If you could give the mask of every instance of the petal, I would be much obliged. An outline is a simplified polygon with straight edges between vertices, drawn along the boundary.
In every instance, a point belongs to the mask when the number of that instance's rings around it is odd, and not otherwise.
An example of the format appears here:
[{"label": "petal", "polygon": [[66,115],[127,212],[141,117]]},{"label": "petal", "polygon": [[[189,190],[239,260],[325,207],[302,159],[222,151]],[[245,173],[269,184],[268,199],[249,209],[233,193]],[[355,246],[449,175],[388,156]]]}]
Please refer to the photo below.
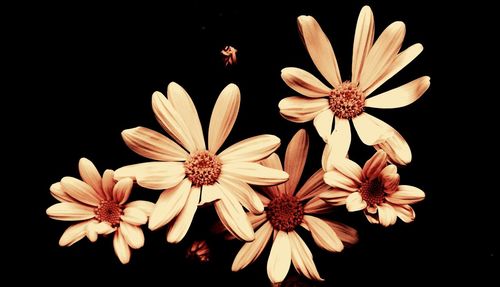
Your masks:
[{"label": "petal", "polygon": [[128,199],[130,195],[132,189],[133,183],[132,179],[128,178],[123,178],[116,183],[113,189],[113,199],[121,205],[125,203]]},{"label": "petal", "polygon": [[336,161],[342,160],[347,157],[350,145],[351,139],[351,132],[349,122],[348,120],[335,117],[335,128],[333,132],[328,136],[326,145],[325,146],[322,157],[322,166],[325,171],[329,171],[333,169]]},{"label": "petal", "polygon": [[310,56],[317,68],[329,83],[335,87],[340,85],[342,81],[334,51],[330,42],[315,19],[310,16],[298,16],[298,27],[305,45],[308,51]]},{"label": "petal", "polygon": [[91,242],[95,242],[100,234],[109,234],[115,231],[115,228],[113,227],[108,223],[103,221],[104,222],[99,222],[96,220],[91,220],[87,225],[87,234],[86,234],[88,238]]},{"label": "petal", "polygon": [[261,136],[256,136],[246,139],[235,144],[226,149],[218,155],[220,159],[223,163],[228,163],[237,161],[254,162],[260,161],[266,158],[277,149],[280,145],[280,139],[273,135],[259,135]]},{"label": "petal", "polygon": [[360,76],[360,89],[364,91],[386,72],[396,57],[401,47],[405,34],[405,26],[403,22],[397,21],[388,26],[382,33],[374,44],[366,57]]},{"label": "petal", "polygon": [[[279,170],[283,170],[283,168],[279,157],[275,152],[268,157],[260,162],[264,167],[266,167]],[[272,198],[284,192],[284,184],[277,184],[279,185],[267,186],[262,186],[261,189],[263,191],[271,198]]]},{"label": "petal", "polygon": [[129,206],[128,206],[123,210],[124,214],[121,217],[122,220],[130,224],[135,225],[142,225],[146,223],[148,218],[146,213],[141,209],[137,207]]},{"label": "petal", "polygon": [[240,89],[234,84],[228,84],[220,94],[213,109],[210,121],[209,132],[209,141],[208,146],[210,151],[215,154],[222,145],[229,134],[236,120],[238,114],[240,103]]},{"label": "petal", "polygon": [[251,242],[246,242],[240,250],[236,256],[234,260],[231,268],[233,272],[239,271],[255,261],[264,249],[271,236],[273,230],[271,224],[267,221],[263,226],[256,231],[255,236],[255,240]]},{"label": "petal", "polygon": [[116,180],[128,177],[135,179],[139,185],[146,188],[159,190],[174,187],[184,179],[185,175],[184,164],[181,162],[146,162],[148,163],[143,163],[125,166],[116,170],[114,176]]},{"label": "petal", "polygon": [[293,122],[301,123],[309,121],[313,119],[321,112],[329,108],[328,99],[324,98],[308,98],[300,96],[293,96],[282,99],[278,104],[281,114],[284,118]]},{"label": "petal", "polygon": [[324,200],[318,197],[315,197],[308,201],[304,206],[304,212],[308,214],[319,214],[330,213],[332,209],[332,205],[328,203]]},{"label": "petal", "polygon": [[155,230],[163,226],[171,221],[174,217],[178,215],[185,206],[189,196],[191,189],[191,183],[188,179],[184,179],[181,183],[174,187],[163,191],[158,199],[154,208],[151,214],[149,221],[148,226],[150,230]]},{"label": "petal", "polygon": [[294,230],[288,234],[290,242],[291,250],[291,259],[298,273],[302,274],[308,278],[314,280],[322,281],[325,280],[321,278],[317,269],[314,263],[312,254],[306,244],[296,232]]},{"label": "petal", "polygon": [[365,112],[352,119],[355,128],[362,142],[366,145],[374,145],[382,141],[382,137],[389,131],[389,129],[379,125],[372,119],[375,118]]},{"label": "petal", "polygon": [[346,207],[349,212],[353,212],[361,210],[366,208],[368,206],[367,205],[366,201],[363,200],[361,194],[358,192],[354,192],[346,198]]},{"label": "petal", "polygon": [[65,221],[79,221],[89,219],[95,217],[94,209],[91,207],[83,205],[79,203],[64,202],[62,203],[58,203],[53,205],[46,210],[48,216],[53,219]]},{"label": "petal", "polygon": [[120,231],[128,245],[133,249],[137,249],[141,248],[144,244],[145,239],[144,236],[143,232],[141,228],[137,226],[129,224],[126,222],[121,222],[119,227]]},{"label": "petal", "polygon": [[217,186],[219,185],[217,182],[212,185],[205,185],[201,187],[201,193],[200,200],[197,206],[201,206],[205,204],[213,202],[220,199],[221,197],[221,192],[219,187]]},{"label": "petal", "polygon": [[114,171],[109,169],[108,169],[104,171],[102,179],[102,189],[106,200],[111,200],[113,195],[113,189],[115,184],[114,175]]},{"label": "petal", "polygon": [[426,76],[423,76],[406,84],[383,93],[373,97],[369,98],[365,101],[365,107],[382,108],[397,108],[406,106],[414,102],[423,95],[425,91],[429,88],[430,84],[430,77]]},{"label": "petal", "polygon": [[390,193],[394,193],[397,189],[399,185],[400,181],[400,177],[398,173],[397,172],[397,168],[395,165],[389,164],[391,165],[386,166],[381,172],[379,176],[384,186],[384,192],[390,194]]},{"label": "petal", "polygon": [[222,167],[222,173],[229,178],[240,180],[250,184],[261,185],[272,185],[277,184],[283,182],[288,179],[288,175],[286,172],[266,167],[256,163],[242,162],[235,163],[224,164]]},{"label": "petal", "polygon": [[386,196],[386,200],[392,203],[401,205],[406,204],[412,204],[421,201],[425,198],[425,193],[420,189],[412,186],[406,185],[400,185],[397,191],[393,193]]},{"label": "petal", "polygon": [[345,246],[346,244],[351,245],[356,244],[359,240],[357,231],[353,228],[341,223],[328,220],[322,220],[325,222],[335,231],[335,233],[342,242],[343,242]]},{"label": "petal", "polygon": [[93,206],[97,206],[101,200],[98,194],[93,190],[91,186],[84,182],[75,178],[71,177],[65,177],[61,179],[61,184],[64,192],[73,198],[82,203]]},{"label": "petal", "polygon": [[360,166],[353,161],[348,159],[343,159],[338,161],[335,165],[335,170],[341,173],[345,176],[359,185],[361,182],[363,178],[363,171]]},{"label": "petal", "polygon": [[377,206],[380,224],[384,226],[385,228],[396,223],[397,217],[396,213],[392,206],[386,203],[382,203],[382,204]]},{"label": "petal", "polygon": [[285,192],[289,195],[293,195],[296,189],[298,183],[301,177],[305,163],[307,158],[307,154],[309,146],[309,138],[306,131],[303,128],[294,135],[287,147],[285,156],[284,169],[289,175],[289,179],[285,183]]},{"label": "petal", "polygon": [[314,98],[319,97],[325,97],[329,94],[332,89],[325,85],[312,74],[304,70],[297,68],[293,67],[289,67],[281,70],[281,76],[285,83],[291,88],[297,92],[305,96]]},{"label": "petal", "polygon": [[70,246],[82,239],[82,238],[86,236],[87,226],[91,220],[87,220],[87,221],[80,222],[76,224],[72,225],[65,230],[61,237],[59,241],[59,245],[62,246]]},{"label": "petal", "polygon": [[359,185],[353,180],[339,172],[335,171],[330,171],[332,172],[326,172],[324,175],[324,181],[329,185],[335,188],[337,188],[341,189],[345,191],[349,191],[354,192],[358,190]]},{"label": "petal", "polygon": [[171,82],[167,88],[167,92],[168,100],[179,114],[188,128],[188,132],[190,133],[196,147],[196,150],[206,150],[204,138],[201,124],[198,115],[196,108],[192,100],[188,94],[181,86],[174,82]]},{"label": "petal", "polygon": [[163,135],[150,129],[142,127],[137,127],[130,129],[124,130],[121,134],[124,141],[129,148],[140,155],[150,159],[162,161],[183,161],[189,156],[187,152],[175,142]]},{"label": "petal", "polygon": [[320,198],[330,205],[335,206],[345,205],[346,204],[346,200],[347,198],[352,192],[345,191],[340,189],[333,189],[321,193],[317,196]]},{"label": "petal", "polygon": [[196,147],[193,139],[191,135],[188,127],[177,110],[173,106],[171,102],[161,93],[157,91],[153,93],[152,100],[152,107],[155,114],[157,120],[167,133],[175,139],[175,140],[189,151],[195,151]]},{"label": "petal", "polygon": [[363,175],[365,179],[372,180],[378,177],[381,172],[387,165],[387,155],[384,151],[380,150],[379,150],[366,162],[363,168]]},{"label": "petal", "polygon": [[264,207],[263,203],[261,199],[255,191],[247,184],[241,181],[237,180],[229,180],[222,177],[219,178],[219,182],[223,189],[229,192],[236,197],[238,201],[242,204],[242,206],[253,213],[259,214],[264,211]]},{"label": "petal", "polygon": [[386,152],[388,156],[390,161],[396,164],[403,166],[411,162],[412,158],[412,154],[409,146],[405,139],[393,128],[389,125],[382,121],[373,117],[372,119],[379,125],[385,127],[388,131],[384,136],[380,142],[374,145],[374,148],[377,150],[381,149]]},{"label": "petal", "polygon": [[410,205],[399,205],[393,204],[392,206],[396,213],[396,214],[403,222],[408,223],[413,222],[415,218],[415,213],[413,209]]},{"label": "petal", "polygon": [[59,201],[62,202],[75,202],[75,200],[65,192],[64,191],[60,182],[58,182],[53,184],[52,184],[50,188],[51,195]]},{"label": "petal", "polygon": [[129,202],[130,203],[126,204],[126,207],[134,208],[138,208],[139,209],[143,212],[149,217],[151,214],[155,206],[155,204],[151,202],[142,200],[135,200],[137,201]]},{"label": "petal", "polygon": [[259,214],[258,215],[250,213],[247,213],[248,218],[254,230],[264,223],[268,221],[267,216],[265,213]]},{"label": "petal", "polygon": [[184,207],[181,211],[176,218],[174,223],[170,228],[167,234],[167,241],[170,243],[178,243],[183,239],[187,232],[192,222],[194,216],[197,209],[198,203],[200,196],[200,192],[201,192],[199,187],[192,187],[188,198]]},{"label": "petal", "polygon": [[79,162],[79,172],[81,177],[84,182],[91,186],[94,191],[96,192],[100,199],[105,199],[105,197],[102,188],[102,180],[101,176],[93,163],[89,160],[85,158],[81,158]]},{"label": "petal", "polygon": [[380,223],[378,219],[378,215],[374,214],[371,214],[367,212],[367,210],[364,211],[365,216],[370,223],[373,224],[378,224]]},{"label": "petal", "polygon": [[328,189],[330,187],[323,181],[324,171],[321,169],[319,169],[308,179],[296,194],[295,197],[300,200],[305,200],[311,198],[324,191]]},{"label": "petal", "polygon": [[115,232],[113,243],[115,253],[119,259],[122,264],[127,264],[130,260],[131,252],[129,247],[126,241],[121,233],[119,229]]},{"label": "petal", "polygon": [[359,77],[363,67],[366,58],[373,44],[375,27],[374,26],[374,19],[372,11],[369,6],[364,6],[361,11],[358,18],[357,23],[354,39],[353,47],[352,68],[352,83],[358,83]]},{"label": "petal", "polygon": [[334,116],[334,114],[331,109],[326,109],[318,114],[314,119],[313,123],[318,133],[322,139],[326,142],[328,141],[328,137],[329,137],[331,133]]},{"label": "petal", "polygon": [[290,266],[291,260],[291,246],[289,237],[287,233],[282,231],[278,231],[273,243],[268,260],[267,265],[267,272],[268,276],[272,283],[278,283],[283,281],[287,274]]},{"label": "petal", "polygon": [[221,199],[214,203],[215,209],[221,221],[228,231],[229,231],[236,237],[242,240],[246,241],[250,241],[254,240],[255,236],[252,226],[246,214],[238,200],[226,190],[224,186],[219,186],[221,187],[222,195]]},{"label": "petal", "polygon": [[343,250],[343,245],[341,241],[334,231],[327,223],[320,219],[316,217],[308,215],[305,215],[303,219],[305,223],[308,227],[314,240],[318,246],[328,251],[333,252],[339,252]]}]

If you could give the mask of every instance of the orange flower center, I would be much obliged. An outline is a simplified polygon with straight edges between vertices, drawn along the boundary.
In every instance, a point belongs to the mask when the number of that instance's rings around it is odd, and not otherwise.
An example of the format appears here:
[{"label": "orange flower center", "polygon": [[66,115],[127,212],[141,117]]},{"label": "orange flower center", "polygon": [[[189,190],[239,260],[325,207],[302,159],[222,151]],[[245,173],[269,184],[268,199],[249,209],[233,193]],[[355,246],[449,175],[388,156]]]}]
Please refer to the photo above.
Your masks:
[{"label": "orange flower center", "polygon": [[359,90],[357,86],[350,82],[346,81],[339,86],[335,88],[330,92],[329,97],[329,102],[330,108],[334,113],[338,117],[344,119],[351,119],[359,115],[364,112],[365,101],[363,93]]},{"label": "orange flower center", "polygon": [[222,164],[218,157],[207,151],[200,151],[193,154],[189,159],[185,161],[184,165],[185,169],[185,173],[188,178],[193,184],[194,186],[213,185],[220,176]]},{"label": "orange flower center", "polygon": [[301,224],[304,216],[304,210],[303,206],[295,197],[287,195],[281,195],[271,201],[267,207],[266,214],[268,219],[273,227],[277,230],[281,230],[287,232],[294,230],[297,225]]},{"label": "orange flower center", "polygon": [[111,226],[115,227],[119,226],[120,222],[120,217],[123,213],[123,210],[121,206],[117,203],[113,201],[101,201],[100,205],[95,209],[95,219],[96,219],[100,222],[104,221],[108,222]]},{"label": "orange flower center", "polygon": [[377,178],[370,181],[363,182],[359,191],[362,197],[365,201],[371,205],[380,204],[384,201],[385,196],[383,183]]}]

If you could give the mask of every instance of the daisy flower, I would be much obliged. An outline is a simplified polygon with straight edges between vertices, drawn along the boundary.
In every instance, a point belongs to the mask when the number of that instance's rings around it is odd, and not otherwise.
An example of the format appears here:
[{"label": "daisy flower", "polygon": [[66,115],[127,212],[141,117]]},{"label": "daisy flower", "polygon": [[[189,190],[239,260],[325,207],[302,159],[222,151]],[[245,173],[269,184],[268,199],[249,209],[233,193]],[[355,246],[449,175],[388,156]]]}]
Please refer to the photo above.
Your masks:
[{"label": "daisy flower", "polygon": [[137,249],[144,245],[144,236],[140,226],[146,223],[154,204],[150,202],[140,200],[127,203],[133,184],[131,179],[125,178],[115,183],[112,170],[106,170],[101,179],[101,176],[92,162],[85,158],[79,160],[79,171],[83,181],[72,177],[65,177],[50,187],[51,194],[60,202],[49,207],[46,212],[50,218],[65,221],[80,221],[66,229],[59,241],[59,246],[70,246],[87,236],[90,241],[95,242],[100,234],[106,235],[114,232],[114,238],[113,242],[115,253],[123,264],[128,263],[131,255],[130,248]]},{"label": "daisy flower", "polygon": [[[259,215],[250,214],[253,227],[257,229],[254,242],[246,242],[236,256],[232,265],[232,271],[238,271],[255,261],[262,252],[270,238],[273,237],[273,242],[267,264],[267,273],[270,280],[274,283],[282,282],[288,273],[291,261],[299,273],[311,279],[322,280],[315,266],[311,251],[296,231],[300,225],[310,232],[316,244],[323,249],[333,252],[341,252],[344,246],[343,241],[350,244],[357,242],[357,232],[348,226],[328,220],[316,217],[316,215],[329,212],[332,208],[321,199],[316,196],[331,188],[323,180],[323,170],[318,170],[296,193],[296,188],[302,174],[308,151],[308,137],[305,130],[300,130],[291,140],[286,152],[284,170],[288,172],[290,176],[289,180],[283,184],[262,188],[267,196],[260,195],[265,207],[265,212]],[[274,154],[262,162],[267,166],[283,170],[279,157]]]},{"label": "daisy flower", "polygon": [[366,5],[360,12],[354,38],[352,64],[352,76],[350,81],[342,81],[333,48],[328,39],[315,19],[310,16],[298,16],[299,30],[309,54],[318,70],[331,86],[327,86],[310,73],[301,69],[290,67],[282,70],[282,78],[289,87],[304,96],[288,97],[280,101],[279,106],[282,116],[291,121],[300,123],[314,120],[314,125],[320,135],[326,142],[331,131],[335,119],[335,130],[348,131],[342,133],[351,137],[349,120],[352,120],[355,129],[363,143],[385,151],[393,162],[403,165],[411,162],[411,151],[403,137],[389,125],[367,113],[365,108],[399,108],[410,104],[417,100],[430,87],[430,78],[426,76],[421,77],[406,84],[375,96],[370,97],[374,91],[408,64],[423,51],[422,44],[415,44],[399,53],[405,34],[405,26],[403,22],[394,22],[386,28],[374,43],[374,22],[372,10]]},{"label": "daisy flower", "polygon": [[212,113],[208,135],[208,150],[206,147],[201,125],[195,106],[186,91],[179,85],[173,82],[168,85],[167,93],[168,99],[161,92],[155,92],[152,97],[152,106],[157,120],[174,141],[159,133],[143,127],[138,127],[123,131],[122,135],[125,142],[131,149],[140,155],[156,161],[122,167],[115,172],[115,179],[130,177],[136,180],[140,186],[151,189],[163,190],[150,217],[149,228],[154,231],[173,220],[167,235],[167,242],[178,243],[187,233],[198,206],[212,202],[221,221],[235,236],[246,241],[254,240],[254,232],[242,206],[257,213],[262,212],[264,208],[256,193],[248,184],[261,185],[272,185],[288,180],[288,173],[262,166],[258,162],[267,157],[280,146],[280,139],[272,135],[260,135],[239,142],[218,153],[234,124],[238,113],[240,102],[240,91],[236,85],[230,84],[220,93]]}]

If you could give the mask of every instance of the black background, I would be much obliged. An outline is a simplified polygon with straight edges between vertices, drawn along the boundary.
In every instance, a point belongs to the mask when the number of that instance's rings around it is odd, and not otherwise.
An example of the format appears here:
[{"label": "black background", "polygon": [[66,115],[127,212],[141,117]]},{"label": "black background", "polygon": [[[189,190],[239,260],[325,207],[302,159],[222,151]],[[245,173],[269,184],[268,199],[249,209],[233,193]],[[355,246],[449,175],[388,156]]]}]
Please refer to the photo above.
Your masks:
[{"label": "black background", "polygon": [[[370,4],[375,16],[376,36],[393,21],[400,20],[406,22],[407,32],[403,47],[419,42],[424,45],[424,53],[377,91],[382,91],[398,86],[423,75],[431,76],[431,87],[421,99],[406,108],[368,111],[395,127],[409,142],[413,153],[413,163],[400,169],[401,183],[418,186],[426,192],[426,200],[413,206],[417,215],[415,223],[403,224],[400,220],[391,229],[369,224],[361,212],[348,214],[344,207],[337,208],[331,217],[357,228],[360,238],[360,243],[339,254],[331,254],[317,248],[306,232],[303,237],[312,251],[318,268],[326,283],[312,283],[301,279],[306,286],[345,286],[350,283],[396,285],[434,280],[445,282],[466,279],[489,280],[497,249],[493,234],[498,225],[493,219],[495,185],[487,182],[486,168],[476,160],[490,157],[488,142],[480,139],[470,120],[478,111],[486,124],[493,114],[485,112],[489,103],[477,99],[484,94],[480,89],[484,83],[491,83],[476,65],[489,50],[473,51],[480,38],[479,16],[464,6],[458,15],[456,6],[436,9],[431,1],[408,1],[401,2],[374,1],[273,3],[274,7],[255,3],[203,3],[184,1],[183,5],[149,7],[120,4],[112,7],[88,6],[21,7],[26,11],[10,23],[20,30],[11,30],[13,67],[10,74],[21,78],[15,93],[20,114],[5,123],[29,121],[8,132],[18,139],[5,155],[18,148],[23,151],[13,167],[17,176],[11,194],[16,202],[26,202],[21,212],[14,203],[14,214],[28,215],[28,221],[10,219],[18,228],[10,239],[18,244],[16,255],[10,260],[12,269],[38,273],[36,280],[64,285],[72,281],[121,284],[157,282],[162,285],[268,286],[266,267],[269,245],[256,263],[237,273],[232,273],[229,268],[242,243],[225,241],[209,232],[208,224],[216,219],[211,207],[198,210],[191,228],[184,240],[175,246],[165,242],[165,228],[152,232],[145,228],[146,243],[143,248],[132,252],[131,263],[123,266],[114,255],[111,238],[101,238],[93,245],[86,238],[69,248],[58,247],[58,240],[68,223],[48,219],[44,210],[57,201],[50,196],[49,186],[64,176],[78,176],[77,166],[80,156],[91,159],[100,171],[147,160],[129,150],[121,140],[120,131],[141,125],[161,132],[151,108],[151,95],[155,90],[165,92],[169,82],[175,81],[186,89],[195,103],[206,134],[212,108],[221,90],[231,82],[239,86],[242,98],[240,112],[234,128],[224,146],[257,134],[268,133],[281,137],[282,147],[277,151],[283,158],[286,145],[298,128],[306,128],[311,140],[309,157],[303,176],[303,181],[320,167],[320,157],[323,145],[311,123],[299,124],[288,122],[279,115],[277,104],[282,98],[296,94],[280,79],[280,70],[285,67],[300,67],[321,78],[300,40],[295,18],[300,15],[311,15],[316,18],[334,46],[343,79],[349,79],[350,73],[353,35],[358,14],[363,5]],[[199,264],[185,259],[185,251],[194,239],[207,239],[212,250],[212,261],[207,264]],[[373,149],[363,145],[353,132],[350,156],[361,164],[372,155]],[[229,69],[224,67],[219,51],[227,44],[238,48],[238,64]],[[132,197],[155,201],[160,192],[137,188]],[[288,276],[297,278],[292,266]],[[467,25],[474,22],[478,28]]]}]

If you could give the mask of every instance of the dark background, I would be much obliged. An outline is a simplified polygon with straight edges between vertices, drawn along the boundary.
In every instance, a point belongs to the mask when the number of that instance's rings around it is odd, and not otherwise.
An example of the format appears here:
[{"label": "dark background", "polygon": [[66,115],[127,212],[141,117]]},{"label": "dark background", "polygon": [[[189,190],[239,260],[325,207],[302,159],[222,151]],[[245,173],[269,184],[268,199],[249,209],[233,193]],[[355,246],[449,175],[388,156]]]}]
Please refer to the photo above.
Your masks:
[{"label": "dark background", "polygon": [[[486,281],[492,276],[492,266],[498,255],[495,233],[499,226],[493,219],[496,204],[492,194],[498,190],[486,167],[476,160],[497,156],[489,151],[489,141],[479,140],[479,130],[470,127],[477,113],[486,124],[494,114],[485,111],[490,104],[480,96],[495,96],[481,90],[484,84],[493,83],[477,63],[487,61],[492,49],[480,44],[482,17],[469,7],[434,7],[432,1],[352,1],[324,3],[311,1],[295,4],[285,2],[269,5],[226,2],[213,4],[184,1],[181,5],[148,7],[120,4],[112,7],[96,6],[28,6],[10,24],[19,30],[10,29],[13,67],[9,73],[22,79],[15,92],[20,114],[6,120],[6,126],[13,122],[23,123],[6,129],[17,139],[5,154],[21,154],[14,165],[16,186],[12,189],[14,214],[27,215],[28,220],[11,219],[17,227],[11,239],[18,253],[9,260],[11,269],[38,273],[36,280],[64,285],[72,281],[121,284],[156,282],[163,285],[268,286],[266,267],[269,245],[256,263],[237,273],[230,272],[231,263],[242,244],[236,241],[228,242],[209,233],[208,224],[216,218],[211,207],[198,210],[189,233],[179,245],[166,244],[164,228],[153,233],[145,228],[146,245],[132,252],[131,264],[122,266],[114,255],[111,238],[101,238],[93,245],[86,238],[69,248],[58,247],[58,240],[69,223],[47,219],[45,209],[57,202],[49,194],[50,185],[65,176],[78,176],[77,166],[80,156],[91,159],[100,171],[147,160],[130,151],[121,140],[120,131],[141,125],[161,132],[151,108],[151,96],[154,91],[166,92],[168,82],[175,81],[186,89],[195,103],[206,134],[212,108],[221,90],[232,81],[240,87],[242,100],[238,119],[225,145],[262,133],[275,134],[283,140],[278,152],[283,158],[286,145],[298,128],[306,128],[312,141],[303,181],[319,168],[323,145],[311,123],[299,124],[288,122],[279,115],[277,104],[282,98],[296,94],[280,79],[280,69],[293,66],[303,68],[321,79],[299,37],[295,19],[300,15],[314,15],[333,44],[344,80],[350,77],[352,42],[358,14],[363,5],[370,4],[375,16],[376,36],[393,21],[403,20],[408,28],[403,48],[420,41],[424,46],[424,53],[377,91],[386,91],[423,75],[431,76],[431,87],[421,99],[407,107],[391,110],[369,109],[370,113],[392,125],[406,138],[413,150],[413,163],[400,169],[401,183],[418,186],[426,192],[426,200],[414,206],[417,216],[413,224],[399,222],[391,228],[368,224],[361,212],[348,214],[344,207],[337,208],[331,216],[358,229],[361,242],[337,255],[318,249],[308,234],[303,237],[313,253],[316,264],[326,283],[312,283],[302,279],[303,286],[345,286],[350,283],[395,285],[433,281],[444,282],[467,279]],[[185,259],[185,250],[195,239],[207,239],[212,251],[211,263],[201,264]],[[372,155],[373,149],[363,145],[353,132],[351,157],[361,164]],[[230,68],[224,67],[219,51],[227,44],[238,48],[238,64]],[[133,197],[155,201],[160,193],[136,187]],[[298,279],[292,266],[288,277]],[[17,210],[19,200],[23,202],[22,211]]]}]

